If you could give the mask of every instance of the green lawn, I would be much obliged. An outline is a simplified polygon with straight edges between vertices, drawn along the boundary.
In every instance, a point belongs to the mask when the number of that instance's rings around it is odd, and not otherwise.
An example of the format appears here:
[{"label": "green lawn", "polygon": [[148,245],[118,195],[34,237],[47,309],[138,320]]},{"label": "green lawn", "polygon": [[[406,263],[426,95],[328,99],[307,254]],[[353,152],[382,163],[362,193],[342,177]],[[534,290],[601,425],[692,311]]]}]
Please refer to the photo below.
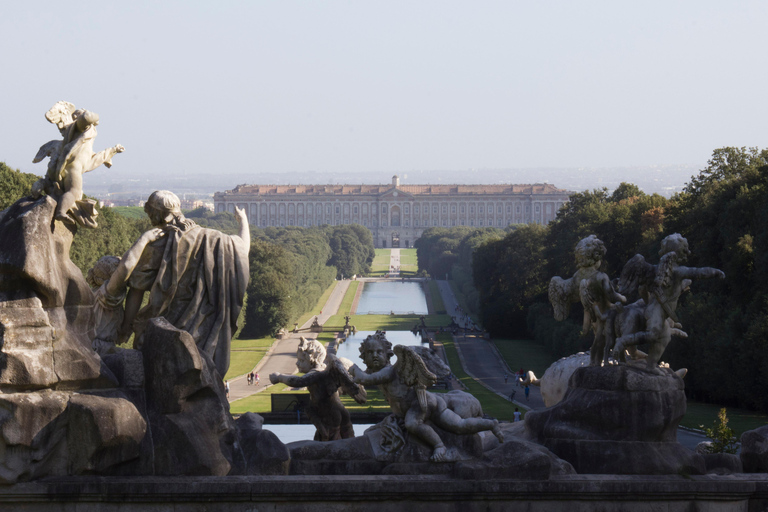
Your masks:
[{"label": "green lawn", "polygon": [[428,289],[430,294],[430,298],[432,302],[433,313],[438,314],[446,314],[446,310],[437,282],[434,280],[428,280]]},{"label": "green lawn", "polygon": [[342,316],[348,315],[351,310],[352,304],[360,283],[359,281],[352,281],[349,286],[341,303],[338,310],[338,314]]},{"label": "green lawn", "polygon": [[[726,414],[729,421],[728,426],[734,430],[738,440],[743,432],[757,428],[768,424],[768,414],[741,409],[726,407]],[[688,400],[687,405],[687,411],[680,424],[690,428],[700,428],[701,425],[711,428],[722,406]]]},{"label": "green lawn", "polygon": [[[452,336],[446,332],[435,337],[443,344],[451,368],[454,374],[466,387],[468,391],[480,401],[484,413],[502,420],[512,421],[515,407],[513,403],[501,397],[497,394],[487,389],[464,372]],[[521,413],[526,414],[524,409]]]},{"label": "green lawn", "polygon": [[494,339],[493,342],[496,347],[509,367],[514,372],[522,368],[526,371],[533,371],[540,379],[544,372],[556,359],[551,356],[541,345],[532,340],[522,340]]},{"label": "green lawn", "polygon": [[[288,387],[284,384],[277,384],[270,387],[267,391],[263,391],[235,401],[230,404],[230,412],[233,414],[243,414],[247,412],[263,413],[267,412],[271,412],[271,393],[289,392],[294,393],[293,388]],[[269,379],[266,375],[262,378]]]},{"label": "green lawn", "polygon": [[258,339],[232,340],[230,356],[230,367],[225,377],[226,380],[248,373],[254,368],[274,342],[274,337],[267,337]]},{"label": "green lawn", "polygon": [[375,257],[372,263],[371,272],[367,275],[380,275],[388,273],[389,269],[390,261],[391,249],[375,249]]},{"label": "green lawn", "polygon": [[[358,331],[374,331],[376,330],[395,331],[411,330],[415,324],[420,324],[420,315],[353,315],[350,319],[350,325],[355,326]],[[436,326],[448,326],[451,322],[451,317],[448,315],[426,315],[426,324],[431,327]],[[343,314],[331,316],[324,326],[324,329],[335,331],[342,331],[345,322]]]},{"label": "green lawn", "polygon": [[418,272],[417,249],[400,249],[400,256],[401,274],[415,274]]}]

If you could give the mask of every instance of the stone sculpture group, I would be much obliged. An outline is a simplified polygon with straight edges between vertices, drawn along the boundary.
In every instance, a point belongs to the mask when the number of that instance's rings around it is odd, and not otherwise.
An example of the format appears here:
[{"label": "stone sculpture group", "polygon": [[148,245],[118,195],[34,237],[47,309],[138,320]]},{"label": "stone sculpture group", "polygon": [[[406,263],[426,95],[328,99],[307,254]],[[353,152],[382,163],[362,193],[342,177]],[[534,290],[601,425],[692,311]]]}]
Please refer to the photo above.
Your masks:
[{"label": "stone sculpture group", "polygon": [[[676,314],[678,300],[695,279],[725,277],[719,269],[684,267],[689,251],[686,239],[675,233],[662,241],[660,262],[654,266],[637,254],[613,282],[600,268],[607,249],[595,235],[581,240],[576,247],[577,272],[569,279],[553,278],[548,291],[558,321],[567,317],[572,303],[583,304],[583,332],[595,335],[591,353],[574,355],[557,362],[544,375],[548,409],[528,413],[524,422],[506,425],[484,415],[478,399],[462,391],[435,393],[428,389],[451,372],[432,348],[393,346],[382,331],[368,337],[360,347],[364,370],[328,352],[318,341],[301,338],[296,365],[303,376],[272,374],[269,380],[309,389],[316,439],[284,445],[250,412],[235,420],[230,413],[222,377],[228,371],[230,346],[248,279],[249,226],[245,211],[236,208],[239,232],[232,236],[198,226],[182,214],[179,199],[170,191],[155,191],[148,199],[144,209],[152,225],[123,255],[101,257],[85,278],[68,256],[75,231],[97,225],[95,202],[83,201],[82,176],[125,150],[120,144],[99,153],[92,152],[99,116],[60,101],[45,114],[63,137],[43,144],[33,161],[50,158],[46,174],[31,191],[0,215],[0,484],[64,475],[185,475],[438,474],[470,479],[544,479],[576,473],[657,474],[701,474],[709,469],[702,457],[676,443],[677,426],[686,408],[682,370],[674,372],[660,360],[673,335],[686,336]],[[379,386],[393,414],[356,438],[339,391],[364,404],[367,386]],[[768,458],[751,451],[744,458],[752,469],[766,471]],[[754,431],[748,446],[758,446],[768,433]],[[121,348],[133,336],[133,349]],[[646,343],[647,354],[636,349]]]}]

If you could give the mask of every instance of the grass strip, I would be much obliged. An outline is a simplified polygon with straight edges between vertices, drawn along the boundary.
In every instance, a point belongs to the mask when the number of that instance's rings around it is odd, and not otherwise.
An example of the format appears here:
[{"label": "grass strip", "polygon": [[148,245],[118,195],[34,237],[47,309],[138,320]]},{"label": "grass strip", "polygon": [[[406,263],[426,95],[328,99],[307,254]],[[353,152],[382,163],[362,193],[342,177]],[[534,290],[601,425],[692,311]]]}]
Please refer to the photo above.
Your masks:
[{"label": "grass strip", "polygon": [[300,327],[310,319],[315,316],[319,314],[323,309],[331,294],[338,282],[334,280],[324,292],[318,300],[314,308],[310,311],[301,316],[298,321],[299,327]]},{"label": "grass strip", "polygon": [[428,280],[428,288],[430,295],[431,300],[434,313],[438,315],[446,314],[446,310],[437,282],[434,280]]},{"label": "grass strip", "polygon": [[[701,425],[711,428],[716,419],[719,411],[724,406],[688,400],[686,413],[681,421],[681,425],[690,428],[700,429]],[[728,427],[735,431],[737,439],[746,431],[767,425],[768,423],[768,414],[761,412],[752,411],[736,408],[726,407],[726,413],[728,420]]]},{"label": "grass strip", "polygon": [[540,344],[532,340],[493,339],[492,341],[506,363],[513,372],[523,368],[525,372],[529,371],[533,371],[537,377],[541,378],[544,372],[556,359]]},{"label": "grass strip", "polygon": [[[350,317],[350,325],[353,325],[359,331],[374,331],[378,330],[393,331],[401,331],[413,329],[414,325],[420,324],[420,315],[354,315]],[[426,315],[426,322],[429,327],[435,327],[446,326],[451,323],[451,316],[442,314],[444,315]],[[339,314],[330,317],[323,328],[332,331],[342,331],[345,322],[344,315]]]},{"label": "grass strip", "polygon": [[[513,421],[515,405],[485,387],[467,374],[462,367],[458,352],[451,335],[447,333],[437,334],[436,339],[442,343],[451,368],[455,376],[459,379],[469,392],[479,400],[482,406],[484,413],[500,420]],[[525,414],[524,409],[521,413]]]},{"label": "grass strip", "polygon": [[226,380],[249,373],[263,357],[275,341],[273,337],[266,337],[257,339],[232,340],[230,355],[230,366],[228,371],[224,378]]},{"label": "grass strip", "polygon": [[359,287],[360,283],[359,281],[351,281],[349,286],[341,303],[338,310],[338,315],[344,316],[349,314],[357,291]]}]

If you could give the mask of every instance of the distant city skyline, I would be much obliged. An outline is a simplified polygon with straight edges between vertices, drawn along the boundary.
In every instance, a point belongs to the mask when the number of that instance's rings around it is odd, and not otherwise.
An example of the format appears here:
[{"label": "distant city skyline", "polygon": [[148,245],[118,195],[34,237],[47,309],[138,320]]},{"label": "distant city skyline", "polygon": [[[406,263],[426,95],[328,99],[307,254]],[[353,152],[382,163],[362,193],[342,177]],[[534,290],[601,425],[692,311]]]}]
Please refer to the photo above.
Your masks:
[{"label": "distant city skyline", "polygon": [[40,145],[60,135],[42,116],[59,99],[100,114],[96,151],[120,143],[127,151],[115,157],[113,169],[99,168],[86,177],[86,187],[149,178],[174,184],[194,176],[218,181],[220,191],[262,175],[286,184],[312,172],[321,179],[355,174],[385,183],[394,174],[409,176],[444,171],[481,184],[488,170],[542,178],[507,181],[548,181],[560,187],[578,189],[563,179],[576,180],[580,190],[611,182],[611,176],[667,169],[660,177],[638,176],[630,180],[647,191],[675,191],[705,164],[714,149],[725,146],[767,146],[764,51],[768,46],[768,4],[755,0],[731,4],[706,0],[619,2],[418,1],[226,2],[183,1],[114,3],[86,0],[65,6],[51,1],[5,3],[1,9],[4,116],[0,129],[0,160],[23,171],[44,174],[45,163],[30,163]]}]

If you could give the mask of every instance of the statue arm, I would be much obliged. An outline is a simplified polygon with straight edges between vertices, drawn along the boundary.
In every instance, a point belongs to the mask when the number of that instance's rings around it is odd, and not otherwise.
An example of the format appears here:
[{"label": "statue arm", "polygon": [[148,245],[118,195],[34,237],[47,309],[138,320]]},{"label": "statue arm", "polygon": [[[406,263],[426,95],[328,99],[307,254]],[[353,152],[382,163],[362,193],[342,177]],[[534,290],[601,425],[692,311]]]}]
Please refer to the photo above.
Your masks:
[{"label": "statue arm", "polygon": [[96,169],[103,164],[108,168],[112,166],[111,160],[114,155],[125,151],[125,148],[119,144],[95,154],[92,156],[88,165],[82,172],[89,172]]},{"label": "statue arm", "polygon": [[721,279],[725,278],[724,272],[718,269],[710,267],[699,267],[701,268],[680,266],[675,269],[676,276],[681,279],[695,279],[712,278],[717,277]]},{"label": "statue arm", "polygon": [[295,375],[281,374],[273,373],[275,374],[270,374],[270,381],[273,383],[283,383],[292,387],[306,387],[319,381],[324,377],[324,372],[313,371],[302,376]]},{"label": "statue arm", "polygon": [[239,225],[239,233],[235,237],[239,237],[242,242],[245,249],[246,253],[250,250],[250,233],[248,219],[245,210],[237,207],[235,209],[235,216]]},{"label": "statue arm", "polygon": [[125,301],[125,310],[123,322],[118,332],[120,343],[127,341],[133,331],[132,324],[141,306],[145,292],[132,287],[128,292]]},{"label": "statue arm", "polygon": [[128,251],[123,255],[117,268],[108,281],[106,288],[106,292],[111,296],[117,296],[122,293],[131,274],[135,268],[147,244],[157,240],[165,234],[163,230],[159,228],[155,228],[144,233],[140,237]]},{"label": "statue arm", "polygon": [[354,382],[366,386],[384,384],[393,381],[396,377],[393,366],[388,366],[381,370],[372,374],[367,374],[354,364],[350,369]]}]

